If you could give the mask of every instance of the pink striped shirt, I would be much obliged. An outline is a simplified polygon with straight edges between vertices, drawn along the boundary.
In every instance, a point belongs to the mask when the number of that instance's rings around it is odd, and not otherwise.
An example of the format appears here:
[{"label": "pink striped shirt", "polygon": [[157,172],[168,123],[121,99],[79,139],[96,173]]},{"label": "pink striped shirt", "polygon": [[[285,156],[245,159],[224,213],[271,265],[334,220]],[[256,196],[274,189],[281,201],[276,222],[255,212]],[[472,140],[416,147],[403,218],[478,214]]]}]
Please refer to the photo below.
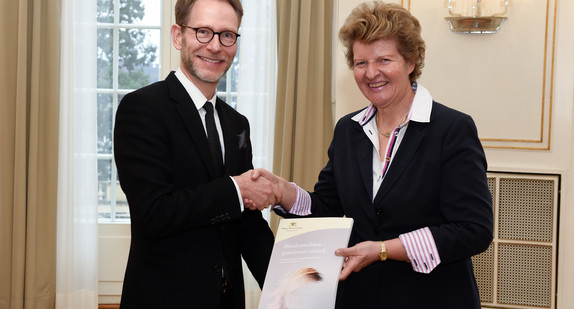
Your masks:
[{"label": "pink striped shirt", "polygon": [[426,227],[407,233],[399,235],[401,242],[405,248],[408,257],[414,271],[421,273],[429,273],[440,263],[440,259],[432,233],[428,227]]}]

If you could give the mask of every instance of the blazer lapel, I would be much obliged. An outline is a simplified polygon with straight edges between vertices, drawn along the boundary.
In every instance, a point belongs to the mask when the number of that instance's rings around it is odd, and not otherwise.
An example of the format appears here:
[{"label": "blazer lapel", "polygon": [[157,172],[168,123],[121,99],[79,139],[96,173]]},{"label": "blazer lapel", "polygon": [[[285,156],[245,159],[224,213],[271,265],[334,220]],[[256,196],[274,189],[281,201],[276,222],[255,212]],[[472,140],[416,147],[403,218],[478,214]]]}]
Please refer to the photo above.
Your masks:
[{"label": "blazer lapel", "polygon": [[362,127],[359,123],[355,123],[356,133],[355,143],[354,148],[358,154],[357,158],[358,162],[357,162],[363,182],[368,193],[369,198],[371,198],[373,193],[373,178],[372,180],[373,169],[372,164],[373,146],[371,142],[364,132]]},{"label": "blazer lapel", "polygon": [[225,170],[227,175],[234,175],[238,169],[237,165],[239,160],[234,159],[238,157],[238,141],[235,128],[237,127],[235,119],[227,113],[226,109],[231,107],[226,106],[227,104],[222,99],[217,98],[217,102],[216,107],[218,114],[221,126],[224,139],[225,151]]},{"label": "blazer lapel", "polygon": [[404,137],[394,158],[386,176],[381,185],[374,202],[375,204],[379,204],[387,193],[390,191],[393,186],[403,174],[405,169],[413,159],[418,148],[424,137],[424,129],[427,125],[427,123],[420,123],[412,121],[408,124],[408,128]]},{"label": "blazer lapel", "polygon": [[188,132],[196,145],[205,164],[208,168],[211,177],[215,178],[215,168],[212,162],[207,139],[201,119],[195,105],[186,91],[173,72],[171,72],[165,80],[169,89],[171,99],[175,102],[174,106],[186,127]]}]

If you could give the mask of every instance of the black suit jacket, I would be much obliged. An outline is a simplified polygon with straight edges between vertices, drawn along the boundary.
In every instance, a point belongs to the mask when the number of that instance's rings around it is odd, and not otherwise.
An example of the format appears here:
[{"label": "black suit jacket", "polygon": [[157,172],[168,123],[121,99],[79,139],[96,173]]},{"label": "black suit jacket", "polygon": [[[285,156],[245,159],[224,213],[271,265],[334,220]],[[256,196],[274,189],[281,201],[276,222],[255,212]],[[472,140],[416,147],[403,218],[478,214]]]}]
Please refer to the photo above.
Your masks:
[{"label": "black suit jacket", "polygon": [[[121,308],[218,308],[223,272],[234,292],[234,300],[238,308],[244,308],[244,295],[241,254],[258,282],[262,287],[273,244],[273,235],[259,211],[240,211],[239,200],[235,186],[229,176],[216,178],[206,135],[198,111],[183,86],[172,72],[166,79],[126,95],[118,107],[114,132],[114,151],[120,184],[127,197],[130,209],[132,238],[121,301]],[[218,99],[216,106],[222,127],[225,147],[225,167],[227,175],[238,175],[252,168],[252,153],[248,120],[224,102]]]},{"label": "black suit jacket", "polygon": [[343,117],[337,124],[332,142],[328,151],[329,161],[322,171],[311,195],[313,216],[348,216],[355,220],[349,246],[368,240],[384,240],[396,238],[401,234],[428,226],[432,232],[442,263],[429,274],[416,273],[409,263],[394,261],[376,262],[353,274],[340,284],[337,308],[448,308],[459,309],[480,308],[480,300],[470,257],[485,250],[491,242],[493,229],[492,202],[486,179],[486,159],[474,123],[469,116],[434,102],[429,123],[409,122],[408,128],[380,189],[372,202],[372,160],[373,146],[358,122],[351,119],[357,112]]}]

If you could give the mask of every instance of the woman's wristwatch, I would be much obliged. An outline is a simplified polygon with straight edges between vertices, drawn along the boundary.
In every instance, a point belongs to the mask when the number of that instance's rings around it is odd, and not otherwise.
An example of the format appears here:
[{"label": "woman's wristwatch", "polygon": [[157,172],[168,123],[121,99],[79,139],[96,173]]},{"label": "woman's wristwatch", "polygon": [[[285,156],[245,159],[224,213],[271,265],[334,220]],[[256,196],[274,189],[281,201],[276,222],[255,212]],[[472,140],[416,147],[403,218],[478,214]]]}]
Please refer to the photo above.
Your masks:
[{"label": "woman's wristwatch", "polygon": [[386,261],[387,259],[387,253],[386,248],[384,242],[385,241],[380,241],[381,249],[379,256],[381,261]]}]

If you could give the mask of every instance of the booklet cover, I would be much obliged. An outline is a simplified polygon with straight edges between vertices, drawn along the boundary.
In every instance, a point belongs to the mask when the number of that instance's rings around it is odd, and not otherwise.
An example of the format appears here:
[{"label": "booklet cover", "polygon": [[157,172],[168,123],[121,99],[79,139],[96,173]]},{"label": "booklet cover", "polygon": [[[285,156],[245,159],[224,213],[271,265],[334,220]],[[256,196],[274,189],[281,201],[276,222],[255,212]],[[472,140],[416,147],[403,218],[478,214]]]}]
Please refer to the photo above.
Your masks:
[{"label": "booklet cover", "polygon": [[354,219],[348,218],[297,218],[295,219],[281,219],[278,229],[259,304],[259,309],[309,309],[334,308],[339,275],[343,264],[343,257],[336,256],[334,253],[336,249],[347,247]]}]

